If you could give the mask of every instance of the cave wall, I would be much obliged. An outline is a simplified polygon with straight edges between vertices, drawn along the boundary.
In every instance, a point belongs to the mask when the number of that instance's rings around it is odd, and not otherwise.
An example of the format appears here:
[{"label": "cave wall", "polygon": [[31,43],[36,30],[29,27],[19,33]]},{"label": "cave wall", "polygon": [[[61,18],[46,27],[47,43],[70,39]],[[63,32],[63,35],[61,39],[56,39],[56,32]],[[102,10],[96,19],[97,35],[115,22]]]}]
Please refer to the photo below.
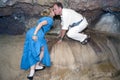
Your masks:
[{"label": "cave wall", "polygon": [[40,14],[40,13],[43,9],[51,6],[53,2],[58,1],[62,2],[64,6],[64,7],[71,8],[84,15],[87,19],[90,25],[91,24],[96,20],[99,19],[102,14],[108,12],[119,12],[120,10],[120,1],[118,0],[0,0],[0,34],[5,34],[3,33],[12,34],[16,34],[14,35],[20,34],[24,34],[30,27],[34,26],[37,20],[41,17]]}]

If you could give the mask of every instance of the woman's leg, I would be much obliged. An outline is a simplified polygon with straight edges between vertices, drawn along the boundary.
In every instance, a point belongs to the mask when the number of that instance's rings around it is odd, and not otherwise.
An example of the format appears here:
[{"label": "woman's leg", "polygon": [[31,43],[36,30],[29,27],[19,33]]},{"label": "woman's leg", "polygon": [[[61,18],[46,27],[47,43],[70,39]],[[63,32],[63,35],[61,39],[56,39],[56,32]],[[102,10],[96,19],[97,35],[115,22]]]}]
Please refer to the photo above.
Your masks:
[{"label": "woman's leg", "polygon": [[35,65],[34,65],[30,67],[30,75],[29,73],[28,77],[33,77],[35,72]]},{"label": "woman's leg", "polygon": [[44,55],[44,47],[42,47],[41,50],[40,57],[40,61],[41,61]]},{"label": "woman's leg", "polygon": [[[35,71],[35,69],[43,69],[43,66],[40,66],[40,62],[37,62],[37,64],[30,67],[30,72],[28,76],[28,79],[33,78]],[[40,51],[41,51],[40,54],[40,61],[41,61],[44,55],[44,47],[42,47]]]},{"label": "woman's leg", "polygon": [[[41,47],[40,54],[40,61],[41,61],[44,55],[44,47]],[[40,62],[37,62],[36,67],[35,65],[35,69],[43,69],[43,66],[40,66]]]}]

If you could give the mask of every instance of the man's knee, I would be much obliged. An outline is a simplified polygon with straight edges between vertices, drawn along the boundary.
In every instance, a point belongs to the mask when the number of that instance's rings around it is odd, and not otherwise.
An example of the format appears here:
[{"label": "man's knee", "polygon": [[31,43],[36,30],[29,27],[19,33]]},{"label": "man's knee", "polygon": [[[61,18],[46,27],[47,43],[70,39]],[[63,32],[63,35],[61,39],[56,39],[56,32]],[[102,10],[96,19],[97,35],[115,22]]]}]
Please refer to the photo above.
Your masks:
[{"label": "man's knee", "polygon": [[70,31],[68,31],[66,35],[71,38],[72,37],[74,36],[74,33]]}]

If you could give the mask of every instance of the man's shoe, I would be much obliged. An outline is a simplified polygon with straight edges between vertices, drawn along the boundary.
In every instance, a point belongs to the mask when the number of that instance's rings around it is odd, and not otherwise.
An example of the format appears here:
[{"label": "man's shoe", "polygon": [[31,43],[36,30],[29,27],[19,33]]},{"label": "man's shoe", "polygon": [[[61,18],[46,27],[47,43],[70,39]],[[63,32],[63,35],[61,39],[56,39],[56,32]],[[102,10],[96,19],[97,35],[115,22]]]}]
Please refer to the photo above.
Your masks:
[{"label": "man's shoe", "polygon": [[44,70],[46,67],[45,66],[41,66],[43,67],[39,69],[35,69],[35,72],[38,71]]},{"label": "man's shoe", "polygon": [[81,43],[82,45],[86,45],[88,42],[88,40],[86,39],[82,42]]},{"label": "man's shoe", "polygon": [[88,35],[86,39],[82,42],[81,43],[82,45],[86,45],[89,41],[90,39],[90,35]]}]

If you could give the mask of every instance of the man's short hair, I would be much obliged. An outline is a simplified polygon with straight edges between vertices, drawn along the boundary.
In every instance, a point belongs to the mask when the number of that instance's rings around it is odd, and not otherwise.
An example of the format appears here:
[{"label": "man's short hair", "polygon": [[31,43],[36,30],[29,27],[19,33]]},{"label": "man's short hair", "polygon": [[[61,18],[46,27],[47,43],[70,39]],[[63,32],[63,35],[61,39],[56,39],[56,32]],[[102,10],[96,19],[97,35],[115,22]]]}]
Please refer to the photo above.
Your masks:
[{"label": "man's short hair", "polygon": [[63,6],[61,2],[55,2],[53,5],[53,6],[56,5],[59,7],[63,8]]}]

